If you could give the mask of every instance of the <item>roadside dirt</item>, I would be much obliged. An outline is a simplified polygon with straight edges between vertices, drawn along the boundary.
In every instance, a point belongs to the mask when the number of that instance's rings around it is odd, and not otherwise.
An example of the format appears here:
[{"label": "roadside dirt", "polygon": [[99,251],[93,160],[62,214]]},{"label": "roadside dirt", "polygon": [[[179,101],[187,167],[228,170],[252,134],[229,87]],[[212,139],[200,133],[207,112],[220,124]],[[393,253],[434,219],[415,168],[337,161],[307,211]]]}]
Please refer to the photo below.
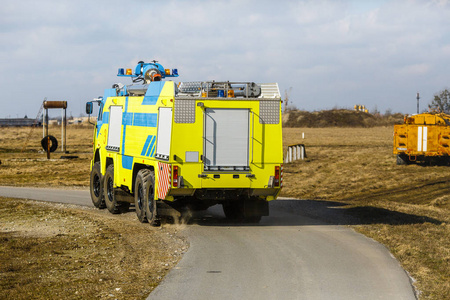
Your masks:
[{"label": "roadside dirt", "polygon": [[145,299],[151,291],[155,288],[170,269],[180,260],[182,255],[188,248],[187,242],[179,233],[183,226],[167,224],[160,227],[155,227],[137,222],[134,213],[112,215],[107,212],[92,208],[34,201],[0,198],[0,299],[7,299]]}]

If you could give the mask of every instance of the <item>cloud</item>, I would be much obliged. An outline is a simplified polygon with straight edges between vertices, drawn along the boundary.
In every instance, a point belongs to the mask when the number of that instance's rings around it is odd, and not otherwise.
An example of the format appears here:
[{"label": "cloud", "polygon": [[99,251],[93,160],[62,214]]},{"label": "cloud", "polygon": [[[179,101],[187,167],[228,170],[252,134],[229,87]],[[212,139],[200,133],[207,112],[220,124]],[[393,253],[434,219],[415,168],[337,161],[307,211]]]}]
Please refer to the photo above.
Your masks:
[{"label": "cloud", "polygon": [[[17,105],[5,109],[0,117],[19,114],[24,110],[37,111],[44,96],[75,101],[86,101],[101,94],[103,90],[119,79],[115,75],[118,67],[133,67],[140,60],[156,59],[168,67],[179,68],[180,80],[240,80],[260,82],[279,82],[281,91],[293,87],[290,98],[294,105],[311,110],[340,106],[349,107],[364,100],[367,107],[377,104],[380,110],[391,108],[395,111],[414,112],[415,108],[409,105],[409,94],[420,89],[423,100],[447,85],[445,71],[448,67],[450,26],[449,1],[277,1],[144,1],[132,0],[125,5],[119,1],[25,1],[4,1],[0,15],[0,80],[5,99],[17,98]],[[379,102],[394,97],[396,101]]]}]

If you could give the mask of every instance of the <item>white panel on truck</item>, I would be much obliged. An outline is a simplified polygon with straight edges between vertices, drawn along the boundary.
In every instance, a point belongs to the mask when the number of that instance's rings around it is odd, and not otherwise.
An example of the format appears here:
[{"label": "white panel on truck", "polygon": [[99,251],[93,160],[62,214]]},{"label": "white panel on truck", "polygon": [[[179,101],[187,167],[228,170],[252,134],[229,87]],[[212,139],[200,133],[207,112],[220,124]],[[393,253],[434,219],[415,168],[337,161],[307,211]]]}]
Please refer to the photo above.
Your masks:
[{"label": "white panel on truck", "polygon": [[204,162],[205,170],[209,171],[224,170],[222,171],[232,170],[245,171],[249,169],[249,109],[221,109],[205,108],[205,115],[204,152]]},{"label": "white panel on truck", "polygon": [[108,142],[106,148],[107,150],[118,151],[120,150],[120,139],[121,135],[122,117],[122,106],[110,106],[109,128],[108,131]]},{"label": "white panel on truck", "polygon": [[156,153],[155,158],[165,160],[169,160],[170,154],[171,139],[172,117],[172,108],[164,107],[160,107],[158,117],[157,140]]}]

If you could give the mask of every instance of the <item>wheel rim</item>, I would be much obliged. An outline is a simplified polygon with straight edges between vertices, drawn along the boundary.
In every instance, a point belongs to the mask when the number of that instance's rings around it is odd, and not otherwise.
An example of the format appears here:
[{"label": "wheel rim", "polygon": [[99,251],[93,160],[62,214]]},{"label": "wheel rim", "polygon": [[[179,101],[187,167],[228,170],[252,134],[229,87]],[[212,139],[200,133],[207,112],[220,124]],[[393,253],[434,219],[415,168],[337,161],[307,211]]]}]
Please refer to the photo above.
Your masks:
[{"label": "wheel rim", "polygon": [[139,184],[138,188],[138,192],[137,199],[139,210],[142,210],[143,204],[143,189],[142,184]]},{"label": "wheel rim", "polygon": [[99,197],[100,195],[100,177],[96,174],[95,173],[93,180],[93,190],[96,197]]},{"label": "wheel rim", "polygon": [[108,197],[110,201],[113,201],[113,182],[112,178],[108,178],[107,187],[107,191]]}]

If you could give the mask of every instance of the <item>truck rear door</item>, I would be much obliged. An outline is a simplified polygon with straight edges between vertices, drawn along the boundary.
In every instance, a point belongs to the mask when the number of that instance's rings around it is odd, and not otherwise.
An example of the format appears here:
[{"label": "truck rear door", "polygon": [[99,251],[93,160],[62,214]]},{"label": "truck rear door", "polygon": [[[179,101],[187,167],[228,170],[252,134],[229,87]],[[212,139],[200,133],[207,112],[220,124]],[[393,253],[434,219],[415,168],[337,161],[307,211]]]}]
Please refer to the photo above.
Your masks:
[{"label": "truck rear door", "polygon": [[225,108],[205,108],[204,143],[204,171],[249,171],[249,109]]}]

